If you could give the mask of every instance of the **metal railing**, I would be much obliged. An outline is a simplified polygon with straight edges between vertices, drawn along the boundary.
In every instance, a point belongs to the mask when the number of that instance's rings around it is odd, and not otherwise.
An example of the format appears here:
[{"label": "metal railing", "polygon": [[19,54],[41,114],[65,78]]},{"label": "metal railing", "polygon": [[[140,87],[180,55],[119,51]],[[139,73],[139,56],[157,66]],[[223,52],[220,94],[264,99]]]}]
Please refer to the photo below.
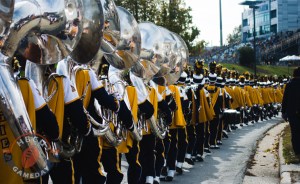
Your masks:
[{"label": "metal railing", "polygon": [[283,51],[297,44],[299,44],[300,38],[300,32],[295,33],[293,36],[292,36],[286,39],[284,39],[278,43],[277,43],[271,47],[269,48],[264,49],[266,50],[261,51],[262,55],[267,55],[269,54]]}]

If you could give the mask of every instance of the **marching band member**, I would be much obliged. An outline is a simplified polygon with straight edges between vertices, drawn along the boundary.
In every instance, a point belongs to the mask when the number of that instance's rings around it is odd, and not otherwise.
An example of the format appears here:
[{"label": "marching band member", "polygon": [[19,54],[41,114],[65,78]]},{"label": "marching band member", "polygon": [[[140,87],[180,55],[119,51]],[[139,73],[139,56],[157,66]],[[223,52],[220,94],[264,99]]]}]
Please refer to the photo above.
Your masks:
[{"label": "marching band member", "polygon": [[[150,125],[147,122],[146,126],[148,126],[148,131],[149,132],[143,131],[143,137],[139,144],[140,145],[140,149],[139,160],[141,164],[142,168],[142,171],[139,183],[147,183],[152,184],[155,176],[155,155],[154,151],[155,147],[155,136],[151,131]],[[140,111],[144,114],[145,118],[145,120],[149,119],[153,115],[156,120],[157,116],[158,104],[158,99],[157,94],[154,89],[155,88],[151,88],[149,92],[149,100],[143,101],[145,102],[140,102],[139,107]]]},{"label": "marching band member", "polygon": [[[187,138],[186,125],[182,128],[178,128],[177,133],[177,143],[178,151],[176,161],[176,171],[179,175],[183,174],[182,166],[183,166],[185,156],[188,144]],[[182,105],[182,110],[184,117],[185,121],[190,119],[186,117],[190,115],[188,114],[191,114],[191,109],[190,111],[191,106],[189,103],[188,96],[187,98],[186,91],[186,81],[188,76],[186,72],[183,72],[180,77],[178,81],[177,86],[179,87],[180,93],[180,97]]]},{"label": "marching band member", "polygon": [[[89,135],[91,127],[83,108],[83,103],[79,97],[75,87],[70,80],[70,79],[62,75],[55,76],[55,81],[51,80],[48,87],[48,94],[51,94],[55,90],[57,84],[57,91],[48,104],[50,108],[55,115],[58,123],[59,129],[59,136],[63,141],[67,142],[70,135],[75,131],[78,137],[81,137]],[[73,160],[70,158],[64,158],[58,163],[52,169],[49,173],[54,184],[57,183],[75,183],[74,178],[74,171]],[[48,178],[46,175],[43,179],[43,183],[48,183]]]},{"label": "marching band member", "polygon": [[169,134],[170,141],[168,150],[166,150],[166,164],[167,176],[164,176],[165,172],[162,172],[162,175],[161,180],[168,181],[172,181],[175,175],[176,161],[178,149],[177,148],[177,141],[178,129],[183,129],[186,125],[186,123],[183,115],[181,99],[181,94],[178,86],[174,85],[170,85],[169,88],[173,94],[174,96],[175,101],[177,105],[177,109],[175,110],[174,115],[171,126],[170,127]]},{"label": "marching band member", "polygon": [[206,154],[210,154],[209,145],[209,137],[210,133],[209,126],[209,122],[213,119],[215,115],[213,109],[210,104],[210,99],[209,94],[205,89],[204,87],[205,83],[205,79],[202,72],[202,68],[204,64],[204,60],[203,62],[202,60],[200,65],[196,63],[195,66],[195,70],[193,76],[193,81],[195,85],[195,96],[193,96],[194,100],[193,107],[193,111],[192,118],[195,123],[196,140],[192,155],[192,159],[198,162],[202,162],[203,161],[204,151]]},{"label": "marching band member", "polygon": [[[160,147],[156,147],[156,142],[163,143],[155,140],[158,138],[156,138],[154,134],[151,130],[150,126],[147,122],[148,132],[143,131],[143,138],[140,142],[140,147],[141,149],[139,157],[142,167],[142,174],[140,179],[140,183],[152,184],[153,183],[160,183],[159,177],[162,165],[162,158],[160,158],[160,164],[157,163],[155,155],[160,153],[156,153],[153,151],[159,149],[160,152],[164,151],[161,144]],[[153,86],[153,81],[150,81],[149,91],[149,99],[154,108],[153,115],[157,120],[158,116],[158,113],[161,113],[165,122],[164,122],[166,126],[170,125],[172,121],[171,111],[169,107],[167,102],[156,88],[150,86]],[[141,106],[141,110],[144,114],[145,112],[150,113],[147,109]],[[146,119],[150,118],[148,115],[144,118]],[[144,101],[141,105],[145,103]],[[169,95],[169,93],[166,94]]]},{"label": "marching band member", "polygon": [[249,113],[248,111],[250,111],[252,106],[252,103],[249,96],[249,92],[248,91],[244,89],[245,85],[245,77],[242,75],[240,75],[239,80],[240,81],[239,84],[242,94],[243,104],[244,104],[243,106],[244,108],[242,112],[243,115],[242,116],[243,125],[246,126],[248,125],[248,121]]},{"label": "marching band member", "polygon": [[210,82],[206,89],[210,94],[211,96],[211,104],[214,110],[216,116],[215,117],[211,122],[210,120],[210,135],[209,139],[210,144],[210,148],[215,149],[219,149],[219,147],[217,144],[217,140],[218,128],[220,125],[220,120],[224,106],[224,102],[222,90],[219,87],[215,86],[215,84],[217,80],[217,76],[215,72],[216,66],[216,62],[211,62],[209,66],[210,67],[209,82]]},{"label": "marching band member", "polygon": [[[91,160],[90,157],[91,154],[95,156],[94,157],[93,163],[95,166],[91,169],[94,171],[86,171],[88,176],[94,173],[94,176],[98,176],[97,177],[101,183],[105,183],[102,178],[103,174],[100,172],[100,168],[99,161],[103,164],[104,170],[107,174],[106,177],[106,184],[115,183],[121,183],[122,179],[123,179],[123,175],[120,168],[119,159],[119,154],[117,148],[113,146],[105,139],[101,138],[98,140],[99,138],[91,137],[95,141],[91,141],[97,151],[98,152],[92,153],[90,147],[86,146],[87,155],[83,155],[86,160]],[[132,131],[133,129],[133,124],[132,115],[128,108],[123,99],[118,100],[114,98],[111,94],[109,96],[103,85],[104,83],[105,86],[107,81],[104,79],[103,84],[98,81],[95,73],[90,70],[89,73],[91,78],[91,82],[93,93],[93,98],[97,100],[101,106],[118,113],[118,116],[125,126],[127,130]],[[102,65],[102,76],[107,77],[108,73],[108,65]],[[91,178],[86,178],[87,183],[94,183],[95,181]],[[95,108],[91,103],[92,106],[88,107],[88,111],[90,108]],[[110,123],[110,127],[113,129],[112,123]],[[89,164],[85,162],[84,164]],[[91,109],[91,113],[93,110]]]},{"label": "marching band member", "polygon": [[[29,115],[30,121],[35,132],[46,137],[51,141],[58,141],[59,132],[57,123],[56,119],[54,115],[46,104],[45,100],[41,95],[33,81],[26,78],[19,78],[18,82],[24,101],[28,115]],[[40,178],[34,179],[27,179],[20,176],[16,174],[10,166],[5,163],[4,159],[0,159],[0,165],[1,169],[0,176],[0,183],[14,184],[17,183],[41,183]],[[0,133],[0,139],[3,140],[0,153],[0,157],[4,158],[4,149],[8,148],[15,139],[12,132],[7,123],[1,110]],[[14,148],[13,151],[14,163],[18,168],[22,168],[24,164],[21,164],[21,156],[22,154],[20,148]],[[28,169],[24,169],[25,173]],[[18,62],[17,66],[20,66]],[[47,118],[45,123],[45,117]],[[21,64],[25,64],[25,62]]]},{"label": "marching band member", "polygon": [[[139,142],[133,139],[129,132],[127,132],[126,140],[123,140],[121,144],[117,147],[118,152],[121,159],[121,155],[121,154],[125,154],[126,159],[128,163],[127,176],[127,180],[129,184],[138,184],[141,174],[142,168],[138,158],[140,153],[140,151]],[[126,82],[129,84],[126,88],[127,94],[128,94],[128,98],[130,105],[132,116],[134,120],[134,122],[138,122],[138,98],[136,88],[132,86],[128,75]],[[121,160],[120,158],[119,160],[119,165],[121,165]]]},{"label": "marching band member", "polygon": [[[167,174],[166,168],[164,166],[166,162],[166,159],[165,154],[168,152],[169,148],[169,139],[168,134],[163,140],[159,139],[156,139],[155,152],[155,173],[154,184],[159,184],[160,182],[160,177],[163,169],[165,173],[164,175],[166,176]],[[161,95],[168,105],[170,112],[172,115],[174,113],[177,108],[172,92],[169,90],[168,86],[158,86],[157,92]],[[172,122],[172,116],[171,114],[169,120],[166,124],[168,127]],[[151,81],[150,81],[151,83],[153,82]]]},{"label": "marching band member", "polygon": [[[223,102],[222,107],[223,105],[222,112],[223,113],[224,113],[224,110],[229,108],[229,102],[231,98],[231,97],[226,91],[225,87],[225,83],[223,77],[217,77],[216,86],[220,88],[220,92],[222,93]],[[219,128],[218,126],[217,141],[217,145],[222,145],[222,140],[224,130],[226,130],[225,124],[224,120],[223,115],[222,115],[220,119]],[[224,135],[226,135],[228,137],[226,133],[225,131]]]},{"label": "marching band member", "polygon": [[[196,136],[195,130],[195,126],[196,122],[195,121],[195,117],[193,120],[193,107],[197,105],[196,109],[199,109],[198,105],[195,100],[197,100],[196,96],[195,91],[192,85],[190,84],[191,85],[187,88],[186,92],[190,105],[190,107],[188,107],[190,111],[188,115],[186,115],[186,117],[187,127],[186,125],[188,143],[187,150],[185,156],[185,162],[186,162],[191,165],[194,165],[194,161],[192,158],[192,153],[195,146]],[[188,80],[191,81],[190,77]]]}]

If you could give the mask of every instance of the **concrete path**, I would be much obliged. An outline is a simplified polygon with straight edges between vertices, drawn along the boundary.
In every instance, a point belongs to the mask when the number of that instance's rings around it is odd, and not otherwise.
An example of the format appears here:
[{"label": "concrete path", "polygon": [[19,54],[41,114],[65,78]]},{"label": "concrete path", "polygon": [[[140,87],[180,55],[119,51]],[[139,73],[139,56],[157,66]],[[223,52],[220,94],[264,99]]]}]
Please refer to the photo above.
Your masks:
[{"label": "concrete path", "polygon": [[248,167],[246,171],[244,180],[242,184],[272,184],[280,182],[279,175],[279,168],[278,151],[280,135],[283,130],[287,125],[287,123],[281,123],[277,126],[276,126],[267,132],[263,138],[258,143],[257,148],[253,157],[249,162]]},{"label": "concrete path", "polygon": [[[257,140],[259,140],[264,134],[269,129],[282,121],[282,119],[278,117],[271,120],[266,121],[257,123],[252,126],[248,126],[234,131],[229,134],[229,139],[223,141],[223,144],[219,150],[210,150],[214,153],[210,156],[206,156],[203,163],[196,163],[193,168],[185,164],[185,173],[181,176],[175,176],[174,180],[170,183],[191,184],[197,184],[201,183],[206,184],[217,184],[222,183],[226,184],[237,183],[242,183],[247,164],[250,157],[253,153],[256,147]],[[122,183],[127,183],[126,173],[127,163],[124,161],[122,161],[122,170],[124,174],[124,179]]]}]

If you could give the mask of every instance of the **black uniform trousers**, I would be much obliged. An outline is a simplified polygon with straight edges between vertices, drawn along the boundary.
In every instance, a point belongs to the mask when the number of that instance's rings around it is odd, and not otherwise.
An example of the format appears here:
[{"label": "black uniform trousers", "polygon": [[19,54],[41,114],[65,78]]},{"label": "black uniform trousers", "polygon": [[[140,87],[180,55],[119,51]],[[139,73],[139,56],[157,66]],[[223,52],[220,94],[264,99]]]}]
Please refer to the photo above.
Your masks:
[{"label": "black uniform trousers", "polygon": [[292,116],[288,116],[288,118],[291,130],[291,140],[293,148],[294,151],[296,155],[299,155],[300,153],[300,132],[299,134],[300,130],[300,117],[296,115]]},{"label": "black uniform trousers", "polygon": [[186,127],[182,127],[184,128],[178,128],[177,133],[177,146],[178,150],[177,157],[177,162],[179,162],[183,163],[184,161],[185,156],[188,144],[187,138],[187,134]]},{"label": "black uniform trousers", "polygon": [[187,131],[188,143],[187,150],[187,154],[191,154],[192,155],[194,147],[195,147],[196,138],[195,127],[194,125],[190,125],[186,127]]},{"label": "black uniform trousers", "polygon": [[102,151],[101,161],[103,165],[104,169],[107,174],[106,179],[106,184],[120,184],[123,179],[123,175],[121,171],[120,166],[119,155],[117,150],[115,147],[111,147],[109,148],[103,148]]},{"label": "black uniform trousers", "polygon": [[[139,148],[139,144],[138,142],[134,140],[133,143],[132,148],[130,148],[128,153],[125,154],[126,159],[128,163],[127,178],[128,184],[138,184],[141,174],[142,168],[139,162],[138,158],[140,150]],[[120,159],[120,163],[121,165],[121,161]]]},{"label": "black uniform trousers", "polygon": [[165,151],[164,142],[163,140],[157,138],[156,140],[155,151],[155,176],[158,177],[160,176],[162,168],[163,168],[164,164],[165,155],[164,154]]},{"label": "black uniform trousers", "polygon": [[224,127],[224,121],[222,116],[219,120],[219,123],[217,135],[217,140],[220,141],[222,140],[223,131]]},{"label": "black uniform trousers", "polygon": [[211,121],[210,122],[210,128],[209,126],[210,132],[210,136],[209,140],[210,138],[209,142],[210,140],[210,145],[216,145],[217,134],[218,132],[219,123],[220,119],[219,120],[219,115],[215,115],[217,116]]},{"label": "black uniform trousers", "polygon": [[[204,126],[207,124],[205,123],[199,123],[195,126],[196,136],[195,147],[194,147],[192,156],[196,156],[198,154],[203,155],[204,151],[205,137],[205,128],[208,126]],[[208,144],[208,141],[207,142]],[[208,146],[209,148],[209,145]]]},{"label": "black uniform trousers", "polygon": [[106,184],[117,184],[121,183],[123,179],[123,175],[121,171],[119,158],[119,154],[116,148],[114,147],[110,147],[108,148],[104,148],[102,149],[101,162],[103,164],[104,170],[107,173],[106,178]]},{"label": "black uniform trousers", "polygon": [[210,122],[205,122],[204,125],[205,134],[204,145],[205,148],[209,148],[210,146]]},{"label": "black uniform trousers", "polygon": [[50,174],[51,179],[53,182],[53,184],[73,184],[74,182],[74,181],[73,162],[70,160],[62,160],[58,163],[54,163],[54,165],[50,170],[50,172],[42,177],[42,183],[44,184],[48,184],[49,176]]},{"label": "black uniform trousers", "polygon": [[139,161],[142,167],[142,171],[139,183],[142,184],[144,184],[146,181],[146,177],[149,176],[155,177],[155,156],[154,152],[155,146],[155,136],[152,134],[148,134],[150,135],[143,135],[143,137],[139,144],[140,146],[140,148]]},{"label": "black uniform trousers", "polygon": [[169,170],[175,170],[175,166],[176,162],[178,148],[177,147],[177,134],[178,130],[176,127],[175,129],[171,129],[169,130],[170,138],[169,151],[168,151],[166,160],[166,164]]},{"label": "black uniform trousers", "polygon": [[101,156],[101,152],[100,141],[98,137],[96,137],[92,134],[91,134],[86,137],[84,137],[82,145],[81,152],[75,155],[74,159],[75,181],[76,184],[79,184],[81,179],[82,184],[90,184],[97,183],[101,184],[106,182],[106,177],[100,171],[100,164],[99,164]]}]

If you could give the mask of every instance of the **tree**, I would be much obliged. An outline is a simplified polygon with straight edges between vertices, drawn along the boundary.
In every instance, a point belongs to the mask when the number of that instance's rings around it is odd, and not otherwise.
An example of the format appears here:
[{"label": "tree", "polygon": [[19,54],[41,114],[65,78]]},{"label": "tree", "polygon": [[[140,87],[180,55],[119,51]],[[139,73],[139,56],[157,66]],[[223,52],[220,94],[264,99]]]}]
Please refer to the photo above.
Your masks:
[{"label": "tree", "polygon": [[241,25],[238,25],[240,26],[234,28],[233,32],[227,36],[227,41],[229,45],[236,43],[239,43],[241,41],[242,37],[241,29]]},{"label": "tree", "polygon": [[130,11],[138,22],[149,21],[154,23],[180,35],[185,41],[190,51],[194,45],[193,43],[194,41],[200,33],[200,31],[197,27],[192,25],[192,17],[190,13],[191,9],[190,7],[186,8],[184,0],[115,0],[116,6],[122,6]]},{"label": "tree", "polygon": [[253,48],[249,47],[250,46],[247,46],[239,48],[238,53],[239,51],[239,64],[245,66],[251,67],[253,66],[255,61],[255,57]]},{"label": "tree", "polygon": [[200,41],[199,41],[195,44],[190,51],[191,55],[196,56],[203,54],[205,52],[205,48],[208,44],[206,41],[202,40]]}]

